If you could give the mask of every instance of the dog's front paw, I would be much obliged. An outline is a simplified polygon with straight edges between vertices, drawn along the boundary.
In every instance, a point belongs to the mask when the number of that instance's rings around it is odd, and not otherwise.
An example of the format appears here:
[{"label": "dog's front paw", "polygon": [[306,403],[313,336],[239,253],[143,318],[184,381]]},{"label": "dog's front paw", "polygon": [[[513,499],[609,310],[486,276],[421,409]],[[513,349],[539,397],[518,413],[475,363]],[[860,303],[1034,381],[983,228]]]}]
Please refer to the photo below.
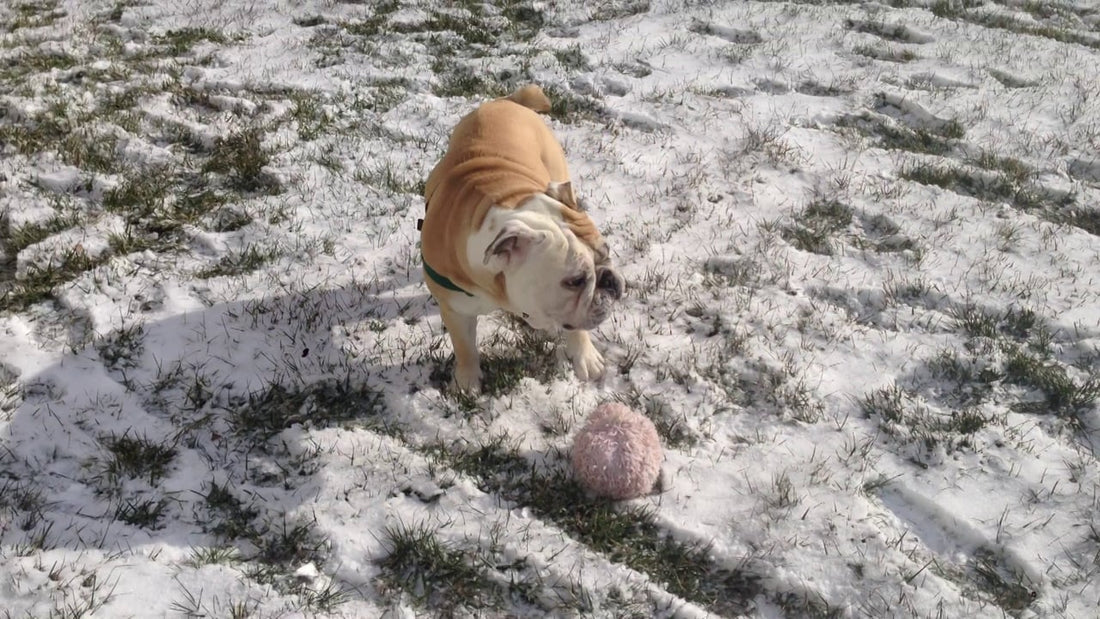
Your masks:
[{"label": "dog's front paw", "polygon": [[573,359],[573,364],[576,376],[579,380],[586,381],[594,381],[603,377],[605,370],[605,363],[601,354],[590,346],[588,351],[579,355]]},{"label": "dog's front paw", "polygon": [[586,331],[572,331],[567,334],[567,353],[573,364],[574,370],[578,379],[584,381],[594,381],[600,379],[605,374],[605,363],[603,357],[594,347]]},{"label": "dog's front paw", "polygon": [[453,379],[453,387],[461,393],[472,396],[477,396],[480,392],[482,374],[479,367],[476,364],[473,368],[457,367],[455,369]]}]

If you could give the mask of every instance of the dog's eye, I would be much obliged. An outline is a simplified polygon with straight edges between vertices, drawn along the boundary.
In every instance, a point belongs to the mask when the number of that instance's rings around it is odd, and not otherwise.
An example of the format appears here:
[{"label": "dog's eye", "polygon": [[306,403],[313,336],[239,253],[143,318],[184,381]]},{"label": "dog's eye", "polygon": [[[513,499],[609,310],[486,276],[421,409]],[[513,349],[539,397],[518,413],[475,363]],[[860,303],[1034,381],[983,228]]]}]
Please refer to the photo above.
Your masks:
[{"label": "dog's eye", "polygon": [[578,289],[585,286],[587,282],[587,274],[581,274],[581,275],[563,280],[562,285],[567,288],[574,289]]}]

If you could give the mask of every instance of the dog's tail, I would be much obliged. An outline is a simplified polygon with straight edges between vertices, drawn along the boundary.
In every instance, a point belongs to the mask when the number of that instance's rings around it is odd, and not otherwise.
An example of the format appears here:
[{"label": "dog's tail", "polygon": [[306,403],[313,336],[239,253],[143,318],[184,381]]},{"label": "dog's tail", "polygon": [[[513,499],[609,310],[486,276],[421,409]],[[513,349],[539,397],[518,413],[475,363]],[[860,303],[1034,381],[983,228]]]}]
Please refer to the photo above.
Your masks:
[{"label": "dog's tail", "polygon": [[533,83],[520,88],[507,97],[507,99],[537,112],[545,113],[550,111],[552,106],[551,102],[541,88]]}]

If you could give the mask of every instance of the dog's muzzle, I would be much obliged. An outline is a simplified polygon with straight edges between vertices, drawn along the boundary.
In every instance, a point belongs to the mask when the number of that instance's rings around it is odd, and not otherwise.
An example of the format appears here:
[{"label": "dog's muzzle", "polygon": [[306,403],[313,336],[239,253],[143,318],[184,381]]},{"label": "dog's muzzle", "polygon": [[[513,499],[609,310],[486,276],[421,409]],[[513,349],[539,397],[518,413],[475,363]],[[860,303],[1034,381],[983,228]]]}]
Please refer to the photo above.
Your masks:
[{"label": "dog's muzzle", "polygon": [[564,324],[563,328],[567,330],[582,329],[593,329],[603,322],[608,316],[613,303],[621,299],[625,291],[625,280],[611,268],[598,268],[597,273],[597,281],[595,295],[590,306],[587,319],[583,325]]},{"label": "dog's muzzle", "polygon": [[625,280],[611,268],[604,268],[597,271],[597,294],[601,294],[609,296],[613,300],[620,300],[625,291]]}]

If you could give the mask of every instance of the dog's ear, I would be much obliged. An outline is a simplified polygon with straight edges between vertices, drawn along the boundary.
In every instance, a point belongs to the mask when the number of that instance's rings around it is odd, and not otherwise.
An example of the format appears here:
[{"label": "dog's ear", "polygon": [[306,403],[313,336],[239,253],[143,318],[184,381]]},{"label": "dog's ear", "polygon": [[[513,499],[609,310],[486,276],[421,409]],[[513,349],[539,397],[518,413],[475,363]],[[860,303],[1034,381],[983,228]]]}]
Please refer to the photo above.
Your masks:
[{"label": "dog's ear", "polygon": [[572,186],[571,181],[557,182],[551,180],[545,192],[547,195],[575,210],[580,210],[578,206]]},{"label": "dog's ear", "polygon": [[528,226],[524,223],[519,221],[508,221],[494,239],[487,247],[484,254],[484,263],[492,272],[501,272],[518,265],[525,261],[530,252],[531,248],[545,240],[545,234]]}]

